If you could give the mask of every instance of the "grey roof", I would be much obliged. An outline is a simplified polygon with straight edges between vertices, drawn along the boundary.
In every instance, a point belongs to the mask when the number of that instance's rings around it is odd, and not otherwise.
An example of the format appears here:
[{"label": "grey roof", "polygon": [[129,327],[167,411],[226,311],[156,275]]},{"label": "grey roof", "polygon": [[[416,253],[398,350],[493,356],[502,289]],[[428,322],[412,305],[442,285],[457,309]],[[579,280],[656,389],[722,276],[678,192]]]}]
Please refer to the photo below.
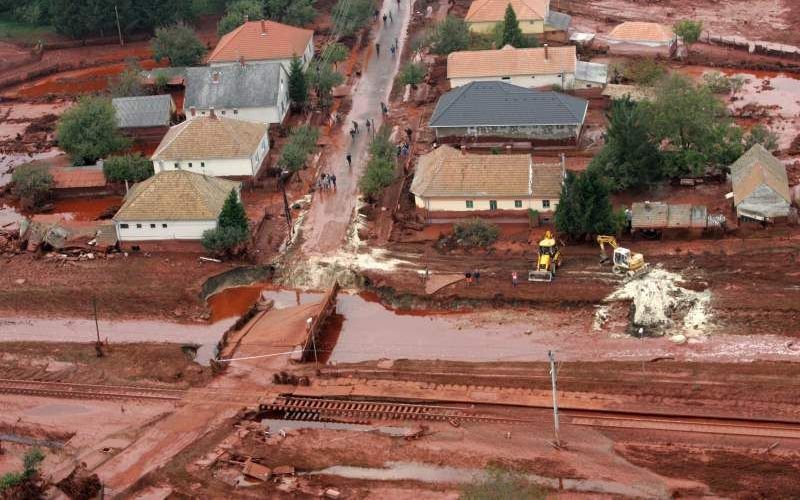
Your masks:
[{"label": "grey roof", "polygon": [[539,125],[575,125],[583,123],[588,105],[586,100],[551,91],[543,91],[531,89],[496,81],[478,81],[456,88],[443,95],[439,100],[429,123],[430,127],[516,126]]},{"label": "grey roof", "polygon": [[608,64],[594,63],[582,61],[577,61],[576,64],[575,79],[583,81],[602,84],[606,84],[608,79]]},{"label": "grey roof", "polygon": [[571,16],[566,14],[550,10],[544,23],[549,27],[555,28],[557,30],[561,30],[566,31],[569,27],[571,23]]},{"label": "grey roof", "polygon": [[210,67],[197,67],[187,68],[186,87],[184,109],[195,107],[199,109],[207,109],[211,107],[226,108],[269,107],[277,104],[281,71],[285,71],[280,63],[258,63],[242,65],[238,64]]},{"label": "grey roof", "polygon": [[112,103],[115,108],[118,122],[118,128],[130,128],[147,127],[170,126],[171,115],[174,104],[170,95],[155,95],[153,96],[143,96],[116,98],[112,99]]}]

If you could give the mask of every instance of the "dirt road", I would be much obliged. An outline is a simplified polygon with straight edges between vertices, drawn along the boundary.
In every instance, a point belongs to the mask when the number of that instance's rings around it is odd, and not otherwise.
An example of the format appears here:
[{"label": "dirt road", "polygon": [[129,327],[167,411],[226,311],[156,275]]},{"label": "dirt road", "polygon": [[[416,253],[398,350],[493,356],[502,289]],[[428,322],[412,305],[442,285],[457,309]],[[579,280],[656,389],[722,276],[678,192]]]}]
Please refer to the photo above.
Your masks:
[{"label": "dirt road", "polygon": [[[399,65],[399,56],[392,57],[389,49],[397,39],[399,46],[397,53],[401,53],[413,3],[402,1],[399,8],[393,0],[385,0],[381,13],[392,12],[393,20],[381,25],[372,43],[371,54],[366,70],[354,89],[351,111],[344,120],[339,137],[333,138],[332,150],[328,156],[328,165],[323,167],[325,172],[337,175],[337,191],[316,192],[311,208],[302,230],[305,240],[303,250],[307,255],[331,253],[342,245],[358,199],[358,182],[368,159],[369,138],[365,125],[366,119],[372,119],[378,129],[382,124],[381,102],[386,103]],[[358,122],[360,132],[353,142],[348,135],[353,121]],[[352,155],[353,167],[349,169],[345,158],[348,153]],[[375,43],[380,44],[380,52],[375,51]]]}]

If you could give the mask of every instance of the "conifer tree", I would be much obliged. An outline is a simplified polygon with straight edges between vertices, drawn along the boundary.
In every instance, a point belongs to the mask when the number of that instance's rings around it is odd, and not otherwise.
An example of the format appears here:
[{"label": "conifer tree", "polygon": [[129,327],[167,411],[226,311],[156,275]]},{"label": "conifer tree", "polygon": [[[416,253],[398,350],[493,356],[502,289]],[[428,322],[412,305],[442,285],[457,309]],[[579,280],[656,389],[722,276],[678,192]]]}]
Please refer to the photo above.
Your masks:
[{"label": "conifer tree", "polygon": [[302,106],[306,103],[308,95],[308,83],[300,59],[295,55],[292,60],[290,65],[288,89],[290,100],[298,106]]}]

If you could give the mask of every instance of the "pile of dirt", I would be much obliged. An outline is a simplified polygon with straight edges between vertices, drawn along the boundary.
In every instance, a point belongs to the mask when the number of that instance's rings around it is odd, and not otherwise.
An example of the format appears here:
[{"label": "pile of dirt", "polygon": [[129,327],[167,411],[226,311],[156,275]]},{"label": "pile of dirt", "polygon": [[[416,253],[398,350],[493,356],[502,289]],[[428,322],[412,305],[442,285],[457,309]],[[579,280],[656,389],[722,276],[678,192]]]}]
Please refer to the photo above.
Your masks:
[{"label": "pile of dirt", "polygon": [[623,282],[620,287],[604,300],[603,302],[632,301],[632,308],[630,318],[630,329],[636,334],[662,335],[669,331],[673,333],[672,339],[677,342],[682,342],[689,338],[705,334],[711,318],[709,308],[711,294],[709,290],[697,291],[682,287],[684,280],[679,274],[669,272],[659,267],[652,270],[642,277]]}]

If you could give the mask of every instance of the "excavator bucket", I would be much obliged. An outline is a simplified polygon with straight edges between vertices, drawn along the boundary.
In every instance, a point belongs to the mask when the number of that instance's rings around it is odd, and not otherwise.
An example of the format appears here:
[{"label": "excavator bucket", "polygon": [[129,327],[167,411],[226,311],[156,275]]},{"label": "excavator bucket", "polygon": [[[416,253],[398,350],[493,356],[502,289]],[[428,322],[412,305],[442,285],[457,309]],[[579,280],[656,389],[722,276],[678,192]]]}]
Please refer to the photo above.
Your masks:
[{"label": "excavator bucket", "polygon": [[553,279],[553,273],[548,270],[530,270],[528,276],[528,280],[531,282],[551,282]]}]

